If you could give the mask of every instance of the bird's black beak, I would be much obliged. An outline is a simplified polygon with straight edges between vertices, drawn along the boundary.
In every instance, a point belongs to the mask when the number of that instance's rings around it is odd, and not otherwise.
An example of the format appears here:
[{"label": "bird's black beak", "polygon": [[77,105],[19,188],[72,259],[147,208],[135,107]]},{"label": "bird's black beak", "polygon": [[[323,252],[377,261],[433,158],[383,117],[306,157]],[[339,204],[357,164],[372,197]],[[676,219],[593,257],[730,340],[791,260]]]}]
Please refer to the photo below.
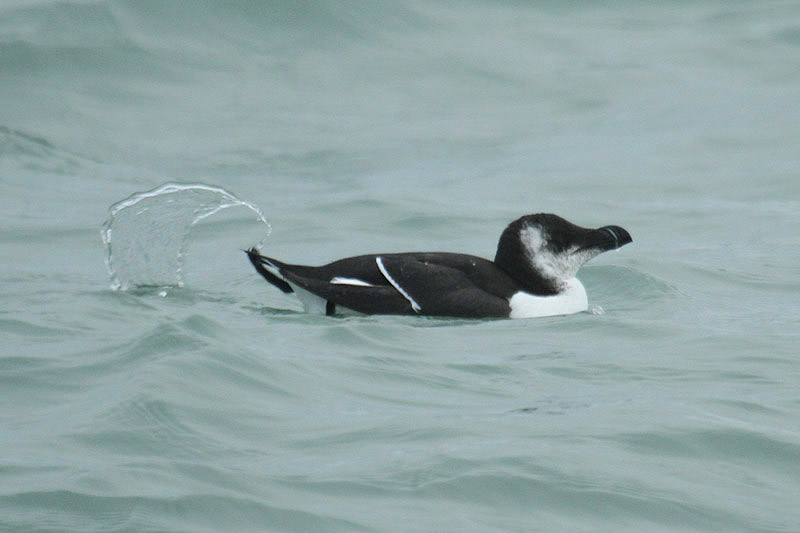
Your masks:
[{"label": "bird's black beak", "polygon": [[604,251],[617,249],[627,244],[632,242],[632,238],[628,231],[621,227],[612,225],[601,227],[596,230],[599,234],[598,241],[599,247]]},{"label": "bird's black beak", "polygon": [[601,252],[617,249],[627,244],[632,242],[632,238],[628,231],[619,226],[611,225],[592,230],[587,230],[582,245],[575,251],[578,252],[589,249],[595,249]]}]

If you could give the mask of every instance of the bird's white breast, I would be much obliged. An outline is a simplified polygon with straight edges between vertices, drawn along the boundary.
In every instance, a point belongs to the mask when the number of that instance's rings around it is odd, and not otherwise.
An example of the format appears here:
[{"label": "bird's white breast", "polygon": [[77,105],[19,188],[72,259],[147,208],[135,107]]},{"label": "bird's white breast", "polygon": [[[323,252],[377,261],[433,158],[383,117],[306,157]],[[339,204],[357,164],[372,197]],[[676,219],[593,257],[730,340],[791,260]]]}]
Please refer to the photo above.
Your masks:
[{"label": "bird's white breast", "polygon": [[529,318],[572,314],[588,310],[588,300],[584,285],[576,278],[572,278],[566,282],[565,289],[557,295],[549,296],[538,296],[522,291],[515,293],[509,300],[511,309],[510,318]]}]

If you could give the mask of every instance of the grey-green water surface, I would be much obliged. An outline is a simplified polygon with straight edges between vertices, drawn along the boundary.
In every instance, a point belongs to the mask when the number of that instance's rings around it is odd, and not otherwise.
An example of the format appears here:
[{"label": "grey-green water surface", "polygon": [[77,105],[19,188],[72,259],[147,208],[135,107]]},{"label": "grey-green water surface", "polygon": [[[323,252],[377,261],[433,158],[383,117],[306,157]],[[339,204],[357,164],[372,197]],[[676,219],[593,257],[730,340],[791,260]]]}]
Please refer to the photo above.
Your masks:
[{"label": "grey-green water surface", "polygon": [[[800,527],[800,282],[800,10],[795,2],[394,2],[8,1],[0,6],[0,526],[22,531],[797,531]],[[547,319],[478,321],[392,317],[327,318],[302,314],[296,301],[262,282],[240,251],[265,236],[251,213],[219,213],[192,230],[183,288],[111,291],[99,232],[111,203],[168,180],[219,185],[260,206],[273,228],[264,250],[288,261],[315,264],[358,253],[422,250],[458,251],[492,258],[501,228],[521,214],[550,210],[584,226],[621,225],[633,234],[634,244],[596,258],[580,272],[593,312]]]}]

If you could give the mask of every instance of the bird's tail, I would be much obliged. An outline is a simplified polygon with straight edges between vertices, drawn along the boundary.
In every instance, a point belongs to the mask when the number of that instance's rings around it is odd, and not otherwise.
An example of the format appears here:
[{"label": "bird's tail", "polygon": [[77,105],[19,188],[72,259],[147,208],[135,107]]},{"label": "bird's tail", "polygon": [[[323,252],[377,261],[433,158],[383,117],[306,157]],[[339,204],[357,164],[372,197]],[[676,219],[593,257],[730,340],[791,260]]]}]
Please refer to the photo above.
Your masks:
[{"label": "bird's tail", "polygon": [[285,293],[290,293],[294,292],[290,284],[275,274],[269,271],[267,267],[272,268],[280,272],[281,263],[273,259],[259,254],[255,248],[251,248],[245,252],[256,271],[260,274],[269,282]]}]

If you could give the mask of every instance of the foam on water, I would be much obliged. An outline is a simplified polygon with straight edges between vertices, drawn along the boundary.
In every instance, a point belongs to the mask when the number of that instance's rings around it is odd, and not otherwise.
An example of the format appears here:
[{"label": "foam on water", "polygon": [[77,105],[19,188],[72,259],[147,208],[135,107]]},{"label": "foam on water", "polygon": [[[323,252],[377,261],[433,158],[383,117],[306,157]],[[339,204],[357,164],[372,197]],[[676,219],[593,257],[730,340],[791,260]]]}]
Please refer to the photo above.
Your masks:
[{"label": "foam on water", "polygon": [[224,209],[235,207],[244,207],[255,213],[257,220],[267,227],[266,235],[259,244],[271,233],[271,226],[257,206],[219,187],[201,184],[167,183],[149,191],[137,193],[109,207],[109,216],[103,227],[102,236],[106,249],[106,261],[113,290],[123,290],[145,286],[184,286],[183,274],[184,260],[188,250],[191,227]]}]

